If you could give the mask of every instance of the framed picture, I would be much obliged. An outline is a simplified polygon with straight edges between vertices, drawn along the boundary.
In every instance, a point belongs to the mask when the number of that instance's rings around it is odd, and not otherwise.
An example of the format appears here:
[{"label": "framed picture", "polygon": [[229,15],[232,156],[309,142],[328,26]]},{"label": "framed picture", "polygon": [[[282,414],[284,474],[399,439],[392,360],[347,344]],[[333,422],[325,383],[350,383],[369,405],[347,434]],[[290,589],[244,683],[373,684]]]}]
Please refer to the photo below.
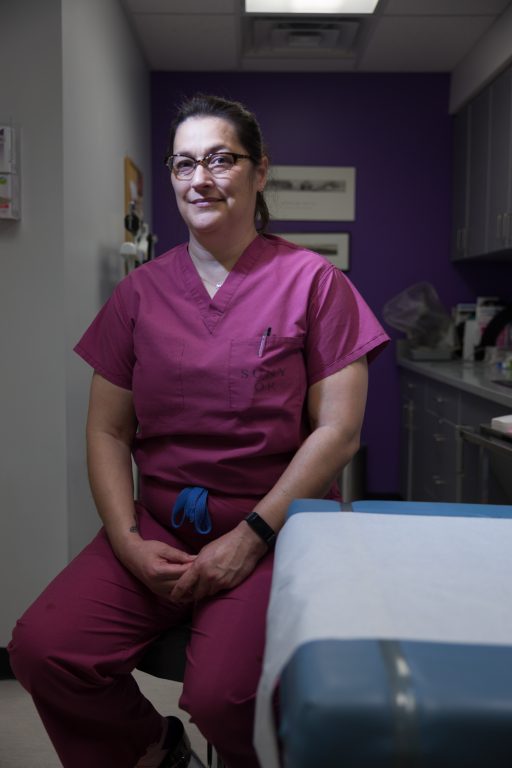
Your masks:
[{"label": "framed picture", "polygon": [[276,220],[315,221],[353,221],[355,217],[355,168],[347,167],[272,166],[265,190],[266,196],[272,218]]},{"label": "framed picture", "polygon": [[279,236],[300,246],[303,246],[318,253],[326,258],[342,271],[348,271],[350,267],[350,237],[349,233],[280,233]]},{"label": "framed picture", "polygon": [[[125,208],[124,215],[126,216],[130,213],[135,213],[141,222],[143,218],[143,174],[131,159],[127,155],[124,159],[124,204]],[[128,242],[134,240],[133,236],[129,231],[125,230],[125,238]]]}]

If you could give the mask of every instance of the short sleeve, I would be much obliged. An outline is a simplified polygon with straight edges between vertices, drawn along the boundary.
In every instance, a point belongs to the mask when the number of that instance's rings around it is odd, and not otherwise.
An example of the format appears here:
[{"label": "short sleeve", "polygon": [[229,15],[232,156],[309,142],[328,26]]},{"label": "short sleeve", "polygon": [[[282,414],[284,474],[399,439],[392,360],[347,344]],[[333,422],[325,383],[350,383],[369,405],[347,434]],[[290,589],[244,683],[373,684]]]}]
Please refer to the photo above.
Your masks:
[{"label": "short sleeve", "polygon": [[366,354],[370,362],[390,340],[375,316],[357,290],[346,276],[338,268],[333,267],[321,275],[309,309],[306,350],[308,381],[310,385],[340,370]]},{"label": "short sleeve", "polygon": [[135,360],[133,337],[133,321],[130,317],[124,305],[121,293],[122,282],[100,311],[73,350],[111,383],[126,389],[132,389],[132,379]]}]

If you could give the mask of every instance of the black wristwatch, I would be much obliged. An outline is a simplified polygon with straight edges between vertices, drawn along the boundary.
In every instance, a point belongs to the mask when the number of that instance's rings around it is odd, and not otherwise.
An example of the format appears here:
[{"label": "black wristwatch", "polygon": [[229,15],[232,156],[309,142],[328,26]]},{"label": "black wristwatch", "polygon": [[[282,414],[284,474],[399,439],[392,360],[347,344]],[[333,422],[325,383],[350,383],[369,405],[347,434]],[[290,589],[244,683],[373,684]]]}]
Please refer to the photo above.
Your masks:
[{"label": "black wristwatch", "polygon": [[267,545],[270,550],[274,546],[276,538],[276,533],[257,512],[252,512],[244,519],[255,532]]}]

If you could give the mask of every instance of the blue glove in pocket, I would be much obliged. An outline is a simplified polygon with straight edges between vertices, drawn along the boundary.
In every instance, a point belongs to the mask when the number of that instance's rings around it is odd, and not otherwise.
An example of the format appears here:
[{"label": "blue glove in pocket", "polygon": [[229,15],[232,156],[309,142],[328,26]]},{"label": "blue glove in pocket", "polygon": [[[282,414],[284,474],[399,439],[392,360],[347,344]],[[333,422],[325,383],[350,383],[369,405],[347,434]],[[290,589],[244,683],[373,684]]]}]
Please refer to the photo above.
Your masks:
[{"label": "blue glove in pocket", "polygon": [[199,487],[187,487],[182,490],[177,498],[171,513],[171,523],[173,528],[179,528],[186,519],[193,524],[197,532],[201,534],[207,534],[212,530],[212,525],[207,506],[208,492],[205,488]]}]

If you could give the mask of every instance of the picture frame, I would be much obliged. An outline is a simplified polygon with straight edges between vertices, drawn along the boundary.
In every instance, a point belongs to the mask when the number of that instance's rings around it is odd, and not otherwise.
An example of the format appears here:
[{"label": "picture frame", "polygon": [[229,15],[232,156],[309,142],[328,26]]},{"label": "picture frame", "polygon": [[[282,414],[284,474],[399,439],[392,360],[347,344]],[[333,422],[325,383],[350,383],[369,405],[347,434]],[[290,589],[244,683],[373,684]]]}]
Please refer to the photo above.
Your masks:
[{"label": "picture frame", "polygon": [[355,191],[356,169],[352,167],[306,166],[271,166],[265,192],[272,219],[280,221],[353,221],[355,217]]},{"label": "picture frame", "polygon": [[350,233],[299,233],[295,232],[293,233],[280,233],[278,236],[296,244],[307,248],[325,257],[339,269],[345,272],[350,270]]},{"label": "picture frame", "polygon": [[[143,218],[143,174],[130,157],[125,156],[124,161],[124,215],[126,216],[130,213],[135,213],[141,222]],[[125,240],[129,241],[133,241],[133,235],[125,229]]]}]

